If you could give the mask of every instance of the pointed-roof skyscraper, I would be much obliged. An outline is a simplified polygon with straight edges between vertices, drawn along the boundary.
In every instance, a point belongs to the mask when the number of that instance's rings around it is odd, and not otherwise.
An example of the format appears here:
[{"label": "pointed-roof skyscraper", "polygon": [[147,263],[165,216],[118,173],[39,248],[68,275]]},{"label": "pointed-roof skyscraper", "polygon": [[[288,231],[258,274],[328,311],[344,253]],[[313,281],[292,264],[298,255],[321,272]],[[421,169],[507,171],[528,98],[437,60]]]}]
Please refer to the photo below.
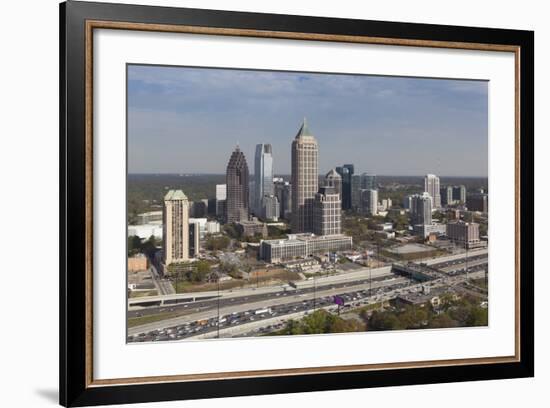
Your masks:
[{"label": "pointed-roof skyscraper", "polygon": [[309,129],[306,118],[304,118],[303,122],[295,138],[292,142],[291,153],[291,174],[292,196],[292,207],[291,228],[293,233],[306,232],[313,232],[313,204],[315,196],[318,190],[318,179],[319,175],[318,166],[318,145],[317,141]]},{"label": "pointed-roof skyscraper", "polygon": [[248,220],[249,190],[249,172],[245,156],[237,145],[231,156],[227,166],[226,175],[226,222],[230,223]]}]

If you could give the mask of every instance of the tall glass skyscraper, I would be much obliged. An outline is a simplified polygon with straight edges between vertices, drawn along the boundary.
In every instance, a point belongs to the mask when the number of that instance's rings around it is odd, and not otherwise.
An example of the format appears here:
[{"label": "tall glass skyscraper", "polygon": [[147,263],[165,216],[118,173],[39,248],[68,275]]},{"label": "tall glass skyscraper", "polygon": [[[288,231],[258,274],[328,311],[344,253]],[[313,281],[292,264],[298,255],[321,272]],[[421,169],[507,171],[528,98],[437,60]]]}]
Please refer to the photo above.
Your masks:
[{"label": "tall glass skyscraper", "polygon": [[291,228],[293,233],[308,232],[313,232],[313,204],[318,188],[319,175],[318,164],[318,145],[317,141],[308,128],[305,117],[303,123],[292,143],[291,152],[291,175],[292,197],[292,215]]},{"label": "tall glass skyscraper", "polygon": [[342,182],[341,196],[342,200],[342,209],[348,209],[352,208],[352,178],[354,174],[354,164],[345,164],[342,166],[336,167],[336,172],[341,176]]},{"label": "tall glass skyscraper", "polygon": [[255,152],[254,183],[254,209],[257,215],[262,214],[263,204],[263,198],[266,196],[271,196],[274,194],[273,177],[273,161],[272,148],[271,144],[257,144]]},{"label": "tall glass skyscraper", "polygon": [[249,172],[245,156],[238,146],[237,146],[233,152],[228,163],[226,173],[226,186],[227,191],[226,206],[226,222],[230,223],[248,220],[249,196]]}]

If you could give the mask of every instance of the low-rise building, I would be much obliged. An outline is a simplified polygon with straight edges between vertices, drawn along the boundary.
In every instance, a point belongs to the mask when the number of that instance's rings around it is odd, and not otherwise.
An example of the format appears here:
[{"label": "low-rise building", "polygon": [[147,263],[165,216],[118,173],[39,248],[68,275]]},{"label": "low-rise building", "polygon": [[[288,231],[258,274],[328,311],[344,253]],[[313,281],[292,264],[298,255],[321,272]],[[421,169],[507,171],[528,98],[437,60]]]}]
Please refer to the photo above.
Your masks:
[{"label": "low-rise building", "polygon": [[220,224],[216,221],[207,221],[205,227],[207,235],[208,234],[215,234],[220,232]]},{"label": "low-rise building", "polygon": [[313,234],[305,233],[303,234],[290,234],[287,239],[269,240],[262,241],[260,248],[260,257],[264,260],[271,263],[277,263],[298,258],[302,258],[307,257],[319,252],[342,251],[352,249],[352,237],[341,235],[319,236]]},{"label": "low-rise building", "polygon": [[158,239],[162,239],[163,235],[163,225],[156,223],[152,224],[134,225],[128,225],[128,235],[129,237],[133,236],[137,236],[142,239],[147,239],[153,236]]},{"label": "low-rise building", "polygon": [[439,236],[447,234],[447,229],[445,224],[432,223],[430,224],[418,224],[413,226],[413,232],[415,235],[420,236],[425,239],[432,234]]},{"label": "low-rise building", "polygon": [[137,215],[137,223],[140,225],[148,224],[154,222],[160,222],[161,224],[163,217],[162,210],[158,211],[151,211],[143,213]]},{"label": "low-rise building", "polygon": [[472,248],[479,247],[485,245],[485,243],[482,243],[479,236],[479,224],[471,222],[458,221],[458,222],[447,223],[447,234],[448,238],[457,244],[466,248]]},{"label": "low-rise building", "polygon": [[134,256],[128,258],[127,266],[128,272],[135,272],[147,270],[148,266],[148,261],[147,257],[143,254],[142,255],[141,253]]},{"label": "low-rise building", "polygon": [[236,227],[239,232],[241,236],[245,237],[250,236],[260,235],[264,238],[267,237],[268,233],[266,224],[256,219],[251,220],[241,221],[236,223]]}]

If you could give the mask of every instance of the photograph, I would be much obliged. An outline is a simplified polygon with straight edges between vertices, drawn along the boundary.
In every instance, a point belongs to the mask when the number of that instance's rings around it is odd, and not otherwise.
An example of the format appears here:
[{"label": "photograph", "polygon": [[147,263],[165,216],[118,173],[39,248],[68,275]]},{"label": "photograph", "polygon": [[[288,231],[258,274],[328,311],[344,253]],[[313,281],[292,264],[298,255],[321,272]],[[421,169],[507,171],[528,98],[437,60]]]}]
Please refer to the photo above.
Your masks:
[{"label": "photograph", "polygon": [[127,271],[127,281],[126,343],[141,343],[258,337],[324,335],[362,332],[366,340],[372,331],[453,330],[468,327],[489,327],[489,215],[489,81],[479,79],[390,76],[332,72],[304,72],[213,67],[160,65],[126,63],[126,165]]}]

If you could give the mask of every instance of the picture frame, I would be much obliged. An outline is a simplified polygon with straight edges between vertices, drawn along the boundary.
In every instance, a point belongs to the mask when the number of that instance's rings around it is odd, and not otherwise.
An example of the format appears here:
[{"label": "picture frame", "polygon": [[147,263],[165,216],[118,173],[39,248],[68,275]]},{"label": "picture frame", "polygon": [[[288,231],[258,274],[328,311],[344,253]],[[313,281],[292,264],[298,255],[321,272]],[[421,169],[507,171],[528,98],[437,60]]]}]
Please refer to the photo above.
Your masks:
[{"label": "picture frame", "polygon": [[[60,313],[60,405],[81,406],[315,391],[527,377],[534,376],[534,77],[534,32],[528,31],[313,17],[68,1],[60,5]],[[236,37],[326,42],[333,44],[369,44],[427,49],[471,50],[514,53],[515,61],[515,157],[513,165],[515,176],[514,191],[515,271],[514,325],[515,353],[507,356],[412,361],[374,364],[328,365],[289,368],[176,375],[128,376],[121,378],[100,379],[94,378],[94,353],[98,351],[94,339],[94,190],[94,166],[98,165],[94,152],[94,83],[93,78],[94,32],[101,29],[118,30],[127,32],[178,33],[204,35],[223,38]]]}]

